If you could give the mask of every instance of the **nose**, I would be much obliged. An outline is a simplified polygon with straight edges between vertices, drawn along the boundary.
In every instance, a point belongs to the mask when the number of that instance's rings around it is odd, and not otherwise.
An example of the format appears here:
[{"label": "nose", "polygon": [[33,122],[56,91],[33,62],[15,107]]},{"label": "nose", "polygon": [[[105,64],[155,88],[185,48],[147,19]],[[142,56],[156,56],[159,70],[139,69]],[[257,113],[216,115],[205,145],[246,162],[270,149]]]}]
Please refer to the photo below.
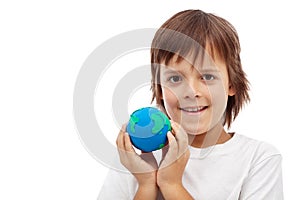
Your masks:
[{"label": "nose", "polygon": [[184,97],[187,99],[199,98],[203,95],[203,91],[202,91],[204,86],[200,83],[202,82],[200,81],[196,79],[197,80],[190,80],[186,87],[184,91]]}]

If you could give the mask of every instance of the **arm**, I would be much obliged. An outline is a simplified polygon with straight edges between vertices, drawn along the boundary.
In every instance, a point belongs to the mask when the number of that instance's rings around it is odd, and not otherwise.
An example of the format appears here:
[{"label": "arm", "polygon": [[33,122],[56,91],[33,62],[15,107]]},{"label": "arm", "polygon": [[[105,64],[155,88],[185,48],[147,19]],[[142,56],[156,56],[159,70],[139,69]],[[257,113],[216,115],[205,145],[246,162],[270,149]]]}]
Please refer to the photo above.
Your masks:
[{"label": "arm", "polygon": [[184,187],[182,183],[182,179],[185,168],[187,163],[189,159],[190,153],[188,147],[188,138],[186,132],[176,123],[171,121],[172,128],[173,134],[169,132],[167,136],[169,144],[166,153],[166,149],[163,149],[163,159],[160,165],[157,176],[157,183],[163,196],[166,200],[170,199],[175,200],[179,200],[183,199],[188,200],[194,199],[193,198]]},{"label": "arm", "polygon": [[193,198],[184,187],[181,183],[181,185],[167,185],[167,184],[165,185],[160,187],[162,194],[166,200],[183,200],[181,199],[188,200],[193,200]]},{"label": "arm", "polygon": [[156,200],[156,199],[158,192],[158,187],[155,185],[156,186],[150,185],[149,186],[145,185],[143,186],[139,185],[138,189],[135,195],[134,200],[144,200],[146,196],[148,198],[146,199],[152,200]]},{"label": "arm", "polygon": [[155,159],[152,153],[142,153],[140,156],[136,153],[132,146],[129,135],[125,131],[125,125],[124,125],[118,136],[116,143],[117,143],[118,150],[121,163],[129,170],[138,182],[138,189],[135,195],[135,200],[143,199],[146,197],[150,200],[152,199],[155,200],[158,192],[158,188],[156,184],[157,164]]}]

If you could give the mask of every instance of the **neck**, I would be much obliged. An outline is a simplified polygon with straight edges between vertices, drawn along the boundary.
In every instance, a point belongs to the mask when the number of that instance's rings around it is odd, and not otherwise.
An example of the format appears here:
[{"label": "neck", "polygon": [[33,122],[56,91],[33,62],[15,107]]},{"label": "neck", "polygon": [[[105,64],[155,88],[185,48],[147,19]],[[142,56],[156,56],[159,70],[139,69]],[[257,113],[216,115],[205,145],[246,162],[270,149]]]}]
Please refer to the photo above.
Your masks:
[{"label": "neck", "polygon": [[225,131],[223,126],[221,124],[217,124],[217,125],[208,131],[197,135],[189,135],[189,142],[191,146],[198,148],[204,148],[218,144],[222,144],[229,140],[232,136]]}]

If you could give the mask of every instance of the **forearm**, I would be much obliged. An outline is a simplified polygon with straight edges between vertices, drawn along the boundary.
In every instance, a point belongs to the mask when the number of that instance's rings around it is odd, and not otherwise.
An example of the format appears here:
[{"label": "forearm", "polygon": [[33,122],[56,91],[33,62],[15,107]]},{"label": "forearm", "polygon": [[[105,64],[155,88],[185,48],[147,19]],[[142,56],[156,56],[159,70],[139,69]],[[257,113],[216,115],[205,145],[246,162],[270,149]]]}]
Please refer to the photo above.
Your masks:
[{"label": "forearm", "polygon": [[146,196],[147,198],[147,200],[149,199],[150,200],[156,200],[158,192],[158,187],[156,186],[139,186],[134,198],[134,200],[144,200]]},{"label": "forearm", "polygon": [[183,186],[184,185],[165,185],[160,187],[161,192],[165,200],[183,200],[181,199],[188,200],[192,200],[194,199],[189,193]]}]

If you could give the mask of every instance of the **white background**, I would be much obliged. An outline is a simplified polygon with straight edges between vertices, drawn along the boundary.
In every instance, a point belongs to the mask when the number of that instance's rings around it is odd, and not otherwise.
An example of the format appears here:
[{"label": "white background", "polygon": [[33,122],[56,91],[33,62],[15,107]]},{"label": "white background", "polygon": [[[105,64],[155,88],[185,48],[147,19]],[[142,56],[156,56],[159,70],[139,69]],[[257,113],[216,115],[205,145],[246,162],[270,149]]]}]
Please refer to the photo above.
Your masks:
[{"label": "white background", "polygon": [[[0,156],[0,199],[10,200],[15,199],[96,199],[104,180],[107,169],[90,155],[83,146],[77,133],[72,111],[73,92],[77,74],[88,55],[103,42],[120,33],[139,28],[157,28],[167,19],[177,12],[186,9],[199,9],[217,14],[231,22],[239,33],[242,49],[242,63],[250,81],[252,102],[245,108],[233,126],[233,130],[245,135],[271,143],[279,149],[283,156],[284,191],[286,200],[298,198],[299,188],[296,181],[300,179],[299,144],[300,135],[299,127],[300,98],[299,91],[299,53],[300,39],[299,22],[300,14],[295,2],[289,1],[202,1],[121,1],[51,1],[13,1],[0,2]],[[138,102],[139,97],[133,97],[130,104],[148,104],[150,99],[144,102]],[[102,91],[102,98],[110,98],[108,91]],[[143,89],[136,96],[144,94]],[[112,134],[116,134],[112,126]]]}]

